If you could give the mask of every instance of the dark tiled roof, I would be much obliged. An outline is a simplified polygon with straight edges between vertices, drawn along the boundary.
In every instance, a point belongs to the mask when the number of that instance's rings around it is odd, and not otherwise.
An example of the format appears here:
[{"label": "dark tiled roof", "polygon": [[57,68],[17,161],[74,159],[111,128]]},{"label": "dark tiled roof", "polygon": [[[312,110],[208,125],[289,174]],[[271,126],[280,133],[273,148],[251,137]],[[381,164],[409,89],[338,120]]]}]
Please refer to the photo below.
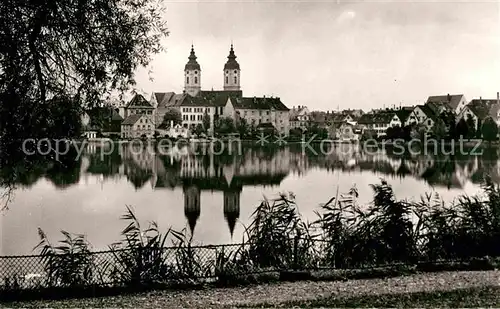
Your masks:
[{"label": "dark tiled roof", "polygon": [[154,108],[142,95],[138,94],[136,94],[127,105],[126,107],[129,108],[133,108],[137,107],[144,108],[149,108],[154,109]]},{"label": "dark tiled roof", "polygon": [[172,98],[175,94],[174,92],[155,92],[154,94],[157,104],[158,104],[157,107],[162,107],[166,105]]},{"label": "dark tiled roof", "polygon": [[479,119],[483,120],[489,116],[491,115],[490,112],[494,108],[497,103],[496,99],[494,100],[473,99],[467,106]]},{"label": "dark tiled roof", "polygon": [[463,94],[459,94],[455,95],[445,95],[429,96],[429,97],[426,103],[443,104],[447,105],[453,109],[455,110],[460,102],[463,96]]},{"label": "dark tiled roof", "polygon": [[120,123],[124,120],[119,114],[117,110],[111,107],[96,107],[86,112],[90,119],[89,125],[84,129],[91,130],[104,130],[106,131],[110,129],[110,122],[116,122]]},{"label": "dark tiled roof", "polygon": [[303,111],[307,109],[307,107],[306,106],[302,106],[299,108],[300,107],[290,109],[290,120],[297,120],[297,118],[300,114]]},{"label": "dark tiled roof", "polygon": [[419,108],[423,111],[426,116],[427,117],[432,119],[436,119],[438,115],[438,112],[432,108],[428,105],[427,104],[425,105],[418,105]]},{"label": "dark tiled roof", "polygon": [[290,109],[281,102],[280,98],[274,97],[270,98],[266,97],[259,97],[247,98],[244,97],[240,98],[232,98],[231,101],[234,107],[238,109],[259,109],[264,110],[273,109],[281,111],[287,111]]},{"label": "dark tiled roof", "polygon": [[133,114],[129,116],[122,122],[122,125],[132,125],[136,123],[143,115],[141,114]]},{"label": "dark tiled roof", "polygon": [[358,121],[359,124],[368,124],[379,123],[383,123],[383,124],[391,122],[392,118],[396,115],[396,111],[388,110],[390,111],[384,110],[380,111],[378,111],[372,114],[366,114],[362,115]]},{"label": "dark tiled roof", "polygon": [[396,114],[402,123],[404,123],[407,119],[411,113],[413,109],[413,108],[411,109],[401,109],[396,111]]},{"label": "dark tiled roof", "polygon": [[373,123],[373,114],[364,114],[358,119],[358,123],[361,124],[369,124]]},{"label": "dark tiled roof", "polygon": [[319,111],[312,111],[309,115],[311,121],[317,123],[325,123],[327,120],[327,116],[325,112]]},{"label": "dark tiled roof", "polygon": [[232,91],[216,90],[213,90],[209,91],[200,91],[198,95],[198,96],[203,98],[215,106],[224,106],[226,103],[228,98],[241,98],[242,96],[242,91]]}]

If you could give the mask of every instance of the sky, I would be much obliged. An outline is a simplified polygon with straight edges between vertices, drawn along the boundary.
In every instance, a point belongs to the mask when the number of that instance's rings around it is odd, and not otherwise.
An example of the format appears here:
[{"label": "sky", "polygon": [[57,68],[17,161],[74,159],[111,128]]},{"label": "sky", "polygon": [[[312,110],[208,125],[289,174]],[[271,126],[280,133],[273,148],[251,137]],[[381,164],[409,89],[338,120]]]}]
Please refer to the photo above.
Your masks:
[{"label": "sky", "polygon": [[392,106],[422,104],[430,94],[464,94],[468,100],[475,98],[495,98],[500,86],[500,1],[467,2],[435,1],[261,1],[214,1],[168,1],[164,3],[166,10],[164,14],[170,33],[163,41],[166,50],[154,56],[151,66],[138,71],[136,77],[138,90],[150,96],[153,91],[162,92],[173,91],[179,93],[183,90],[183,70],[193,43],[202,72],[201,83],[203,90],[222,89],[224,64],[232,41],[241,70],[241,84],[244,96],[278,96],[287,107],[306,105],[311,110],[332,110],[352,108],[368,109]]}]

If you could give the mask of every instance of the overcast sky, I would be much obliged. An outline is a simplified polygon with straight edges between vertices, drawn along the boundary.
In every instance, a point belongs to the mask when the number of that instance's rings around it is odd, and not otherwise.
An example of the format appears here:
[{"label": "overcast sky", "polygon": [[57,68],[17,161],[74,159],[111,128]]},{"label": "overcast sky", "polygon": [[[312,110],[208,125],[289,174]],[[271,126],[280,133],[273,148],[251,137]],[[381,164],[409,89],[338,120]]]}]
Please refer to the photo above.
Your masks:
[{"label": "overcast sky", "polygon": [[241,83],[244,96],[278,95],[287,106],[305,105],[314,110],[330,110],[350,108],[368,109],[392,105],[409,105],[421,103],[430,95],[464,93],[469,100],[476,97],[495,98],[500,88],[500,6],[498,1],[476,3],[468,2],[454,3],[447,1],[365,1],[332,1],[265,1],[258,3],[247,1],[167,1],[165,17],[171,34],[165,40],[166,51],[156,56],[150,67],[154,81],[150,81],[146,69],[137,74],[138,87],[150,95],[152,91],[164,92],[168,91],[183,92],[183,71],[193,41],[202,71],[202,89],[222,89],[223,76],[222,72],[232,39],[241,71]]}]

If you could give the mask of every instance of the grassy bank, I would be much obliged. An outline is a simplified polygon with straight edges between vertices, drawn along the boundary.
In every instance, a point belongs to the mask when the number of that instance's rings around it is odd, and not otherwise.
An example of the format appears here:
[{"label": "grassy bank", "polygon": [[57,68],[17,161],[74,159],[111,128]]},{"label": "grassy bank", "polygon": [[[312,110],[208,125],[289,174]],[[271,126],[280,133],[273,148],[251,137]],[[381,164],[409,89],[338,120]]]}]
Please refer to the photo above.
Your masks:
[{"label": "grassy bank", "polygon": [[372,308],[376,307],[387,308],[456,308],[485,307],[494,307],[500,305],[500,287],[496,286],[488,286],[484,287],[478,287],[448,291],[440,291],[409,293],[393,294],[373,295],[347,298],[343,298],[335,296],[306,301],[297,301],[280,303],[279,305],[265,304],[260,304],[253,306],[256,308],[284,307],[295,308],[322,308],[326,307],[345,308]]},{"label": "grassy bank", "polygon": [[203,288],[178,291],[155,291],[106,297],[9,303],[6,307],[39,308],[86,308],[104,307],[137,308],[247,308],[278,307],[283,308],[304,307],[436,307],[457,306],[461,307],[474,306],[494,306],[498,304],[498,283],[499,271],[475,272],[447,272],[432,274],[419,274],[408,276],[379,279],[338,281],[333,282],[317,281],[281,282],[230,288]]}]

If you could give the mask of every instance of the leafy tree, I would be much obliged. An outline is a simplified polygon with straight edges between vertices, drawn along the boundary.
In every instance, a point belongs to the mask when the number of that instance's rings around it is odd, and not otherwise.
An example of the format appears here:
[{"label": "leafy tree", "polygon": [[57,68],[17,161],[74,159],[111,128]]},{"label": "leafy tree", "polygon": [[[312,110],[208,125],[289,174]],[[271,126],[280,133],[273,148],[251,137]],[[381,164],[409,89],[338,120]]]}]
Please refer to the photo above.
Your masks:
[{"label": "leafy tree", "polygon": [[[162,50],[161,41],[168,33],[159,2],[152,0],[62,0],[40,1],[9,0],[1,3],[0,14],[0,174],[0,186],[7,188],[7,192],[39,166],[46,166],[55,154],[26,156],[19,144],[24,138],[72,138],[79,133],[82,108],[89,109],[100,104],[113,93],[122,94],[135,84],[134,74],[139,66],[148,66],[152,55]],[[33,146],[28,146],[28,151],[36,151]],[[58,159],[50,164],[63,164]]]},{"label": "leafy tree", "polygon": [[476,135],[476,128],[474,119],[469,115],[467,118],[466,122],[468,127],[468,131],[466,136],[469,138],[474,138]]},{"label": "leafy tree", "polygon": [[461,135],[462,136],[466,139],[469,135],[470,130],[468,125],[466,121],[462,118],[457,124],[455,130],[456,136],[458,139]]},{"label": "leafy tree", "polygon": [[243,137],[249,135],[249,127],[246,120],[243,118],[238,116],[236,120],[236,130],[240,135],[240,137]]},{"label": "leafy tree", "polygon": [[[302,137],[303,132],[302,131],[300,128],[291,128],[289,132],[289,137],[292,139],[301,139]],[[330,138],[335,138],[332,136],[330,136]]]},{"label": "leafy tree", "polygon": [[446,137],[447,133],[446,125],[443,119],[441,118],[437,118],[435,121],[431,131],[434,138],[441,141],[442,140]]},{"label": "leafy tree", "polygon": [[209,116],[206,110],[205,111],[203,115],[202,122],[205,134],[210,128],[210,114]]},{"label": "leafy tree", "polygon": [[179,110],[174,108],[169,108],[171,109],[168,109],[163,118],[163,120],[161,126],[164,127],[168,127],[170,126],[170,122],[173,121],[174,123],[174,125],[181,124],[182,122],[182,116]]},{"label": "leafy tree", "polygon": [[[84,106],[93,106],[115,90],[122,93],[135,83],[133,76],[138,66],[145,66],[150,62],[152,54],[161,51],[161,38],[168,34],[165,23],[161,17],[161,8],[155,0],[85,0],[77,1],[57,0],[42,2],[12,0],[3,3],[0,12],[0,103],[0,117],[2,121],[0,131],[0,139],[2,143],[19,140],[26,136],[40,138],[65,133],[58,129],[52,133],[51,129],[58,128],[61,120],[49,108],[51,98],[55,97],[64,98],[65,102],[73,100]],[[73,131],[71,130],[61,137],[69,136]],[[72,109],[63,113],[77,112]]]},{"label": "leafy tree", "polygon": [[427,133],[427,128],[423,123],[419,123],[413,126],[412,127],[411,134],[411,138],[414,139],[418,140],[423,141]]},{"label": "leafy tree", "polygon": [[456,117],[453,111],[448,110],[444,110],[440,115],[439,117],[444,123],[446,130],[448,138],[455,138],[456,136],[456,131],[455,133],[456,125]]},{"label": "leafy tree", "polygon": [[315,139],[321,140],[322,139],[327,139],[328,137],[328,131],[327,129],[323,127],[318,125],[317,123],[313,122],[307,132],[307,136],[311,137],[315,135]]},{"label": "leafy tree", "polygon": [[206,133],[205,132],[204,128],[202,124],[198,124],[194,127],[193,132],[196,136],[200,136],[202,133]]},{"label": "leafy tree", "polygon": [[394,127],[390,127],[386,130],[386,134],[385,138],[390,140],[397,139],[402,137],[402,129],[400,126],[396,126]]},{"label": "leafy tree", "polygon": [[401,137],[403,139],[406,141],[410,141],[411,139],[412,125],[407,125],[402,128]]},{"label": "leafy tree", "polygon": [[360,140],[363,141],[371,140],[372,139],[376,139],[377,135],[375,131],[372,129],[365,129],[363,132]]},{"label": "leafy tree", "polygon": [[489,117],[487,118],[486,118],[482,126],[481,131],[484,139],[489,142],[494,141],[498,139],[497,134],[498,136],[498,127],[494,120],[490,117]]},{"label": "leafy tree", "polygon": [[220,117],[216,120],[215,125],[215,132],[218,134],[223,134],[232,133],[236,132],[236,128],[233,119],[228,117]]}]

